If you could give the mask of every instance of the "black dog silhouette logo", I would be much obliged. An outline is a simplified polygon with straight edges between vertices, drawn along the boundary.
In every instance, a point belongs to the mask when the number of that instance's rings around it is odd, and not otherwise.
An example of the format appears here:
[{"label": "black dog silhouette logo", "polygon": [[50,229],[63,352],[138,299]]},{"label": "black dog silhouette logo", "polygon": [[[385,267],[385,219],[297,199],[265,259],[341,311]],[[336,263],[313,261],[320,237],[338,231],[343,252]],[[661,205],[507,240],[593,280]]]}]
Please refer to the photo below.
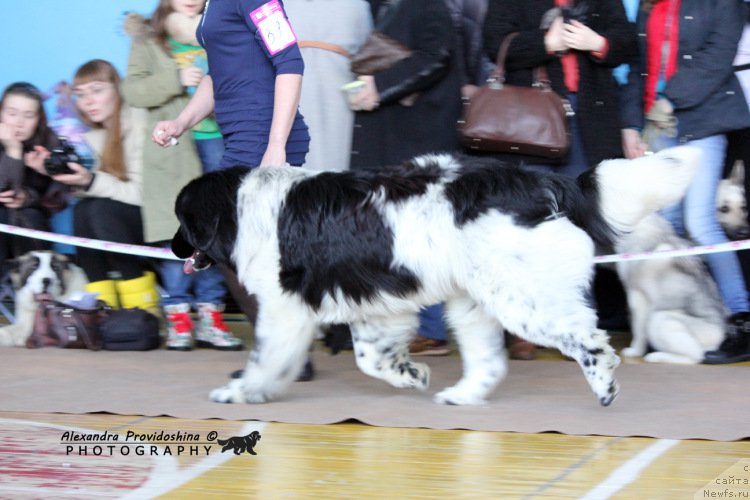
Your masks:
[{"label": "black dog silhouette logo", "polygon": [[246,452],[252,455],[257,455],[253,448],[257,445],[257,443],[261,438],[261,434],[257,431],[253,431],[245,436],[239,436],[231,437],[225,440],[217,439],[217,442],[222,448],[221,452],[223,453],[231,449],[236,456]]}]

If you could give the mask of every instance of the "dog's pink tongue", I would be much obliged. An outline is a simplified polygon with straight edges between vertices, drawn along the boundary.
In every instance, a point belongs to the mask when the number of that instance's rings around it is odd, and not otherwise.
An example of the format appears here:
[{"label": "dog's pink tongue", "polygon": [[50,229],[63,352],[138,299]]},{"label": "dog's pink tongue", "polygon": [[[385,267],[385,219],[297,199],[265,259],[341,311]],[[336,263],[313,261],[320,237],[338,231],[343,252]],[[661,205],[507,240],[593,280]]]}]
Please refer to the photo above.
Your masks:
[{"label": "dog's pink tongue", "polygon": [[191,274],[194,272],[193,261],[192,257],[184,261],[183,269],[185,274]]},{"label": "dog's pink tongue", "polygon": [[46,292],[41,292],[43,293],[38,293],[34,295],[34,299],[37,301],[48,300],[52,300],[52,298],[50,294]]}]

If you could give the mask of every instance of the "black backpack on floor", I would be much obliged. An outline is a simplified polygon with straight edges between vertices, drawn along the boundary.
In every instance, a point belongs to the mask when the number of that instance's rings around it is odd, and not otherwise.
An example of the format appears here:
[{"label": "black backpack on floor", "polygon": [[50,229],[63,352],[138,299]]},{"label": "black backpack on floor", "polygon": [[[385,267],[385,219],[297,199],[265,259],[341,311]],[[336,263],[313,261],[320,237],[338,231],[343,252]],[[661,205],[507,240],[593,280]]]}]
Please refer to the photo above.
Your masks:
[{"label": "black backpack on floor", "polygon": [[159,333],[159,321],[157,317],[142,309],[132,308],[126,309],[113,310],[101,324],[100,328],[103,339],[103,349],[118,351],[142,351],[155,349],[159,347],[161,339]]}]

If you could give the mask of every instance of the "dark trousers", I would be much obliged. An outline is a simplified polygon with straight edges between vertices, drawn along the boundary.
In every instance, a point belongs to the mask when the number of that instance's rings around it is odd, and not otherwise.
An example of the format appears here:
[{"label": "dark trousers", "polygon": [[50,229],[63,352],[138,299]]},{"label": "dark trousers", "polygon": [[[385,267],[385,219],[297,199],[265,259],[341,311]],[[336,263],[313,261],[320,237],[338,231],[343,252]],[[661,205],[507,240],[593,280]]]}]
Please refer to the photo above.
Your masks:
[{"label": "dark trousers", "polygon": [[[74,235],[81,237],[130,244],[142,245],[144,241],[142,220],[140,207],[127,204],[107,198],[84,198],[76,205],[74,213]],[[147,266],[141,257],[78,247],[77,252],[79,265],[84,269],[90,281],[98,281],[111,279],[110,273],[116,272],[125,280],[141,277]]]}]

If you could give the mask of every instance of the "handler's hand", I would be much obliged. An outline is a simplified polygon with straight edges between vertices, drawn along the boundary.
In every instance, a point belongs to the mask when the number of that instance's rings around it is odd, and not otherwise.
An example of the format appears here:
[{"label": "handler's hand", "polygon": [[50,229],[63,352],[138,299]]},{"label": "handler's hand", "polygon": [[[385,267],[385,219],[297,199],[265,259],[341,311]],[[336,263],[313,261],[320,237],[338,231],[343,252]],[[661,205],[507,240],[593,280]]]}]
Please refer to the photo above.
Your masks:
[{"label": "handler's hand", "polygon": [[155,126],[151,137],[153,142],[163,147],[168,147],[174,145],[176,140],[184,133],[185,128],[181,123],[176,120],[171,120],[169,121],[160,121]]}]

